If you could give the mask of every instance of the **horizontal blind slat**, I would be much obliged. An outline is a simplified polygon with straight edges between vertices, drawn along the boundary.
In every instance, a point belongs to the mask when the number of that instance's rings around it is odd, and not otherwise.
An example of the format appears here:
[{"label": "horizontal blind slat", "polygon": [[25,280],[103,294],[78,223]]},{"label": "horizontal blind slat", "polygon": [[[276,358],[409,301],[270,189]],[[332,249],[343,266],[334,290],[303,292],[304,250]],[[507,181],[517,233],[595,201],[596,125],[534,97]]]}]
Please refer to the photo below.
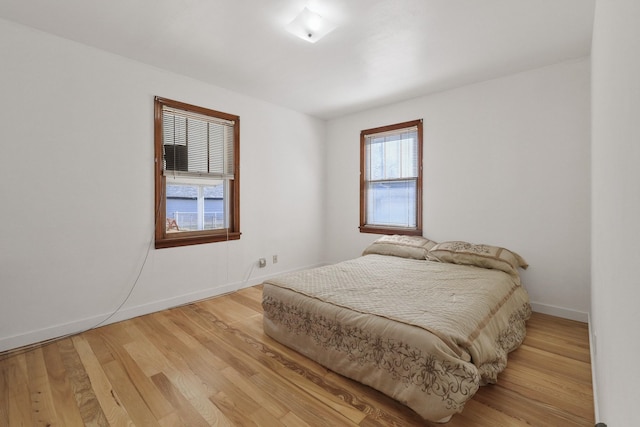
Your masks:
[{"label": "horizontal blind slat", "polygon": [[214,117],[196,113],[178,109],[169,107],[167,106],[163,106],[163,112],[176,116],[186,118],[190,118],[207,122],[221,124],[219,125],[234,126],[236,121],[221,119],[223,118]]},{"label": "horizontal blind slat", "polygon": [[418,177],[418,161],[417,157],[418,149],[418,138],[417,129],[412,127],[366,136],[365,141],[367,171],[366,180],[379,180],[401,178]]},{"label": "horizontal blind slat", "polygon": [[383,137],[391,135],[396,135],[401,133],[412,132],[417,132],[418,129],[416,125],[411,127],[405,128],[392,130],[376,133],[364,134],[364,137],[369,139],[374,138]]},{"label": "horizontal blind slat", "polygon": [[172,171],[173,175],[186,173],[190,174],[209,174],[213,177],[223,177],[234,176],[234,122],[165,107],[163,107],[163,137],[164,155],[163,170]]}]

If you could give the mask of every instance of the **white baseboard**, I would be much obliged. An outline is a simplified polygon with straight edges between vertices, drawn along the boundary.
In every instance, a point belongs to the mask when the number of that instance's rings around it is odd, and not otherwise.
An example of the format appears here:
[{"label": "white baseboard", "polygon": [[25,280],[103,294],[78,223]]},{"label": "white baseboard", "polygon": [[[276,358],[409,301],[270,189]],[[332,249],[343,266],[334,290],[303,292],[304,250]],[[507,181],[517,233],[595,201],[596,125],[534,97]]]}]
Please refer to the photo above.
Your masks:
[{"label": "white baseboard", "polygon": [[277,273],[254,277],[241,282],[237,282],[188,294],[178,296],[133,307],[122,309],[110,318],[104,325],[113,323],[171,308],[222,295],[234,292],[241,289],[257,285],[262,283],[269,278],[295,271],[316,267],[320,265],[315,265],[287,271],[281,271]]},{"label": "white baseboard", "polygon": [[320,266],[319,264],[286,271],[281,271],[277,273],[255,277],[239,282],[232,283],[187,294],[180,295],[170,298],[151,302],[131,307],[123,307],[115,313],[111,312],[76,320],[71,322],[48,327],[8,337],[0,338],[0,352],[9,350],[49,340],[79,333],[101,326],[121,321],[205,299],[233,292],[240,289],[257,285],[271,277],[290,272]]},{"label": "white baseboard", "polygon": [[597,361],[596,356],[596,341],[591,321],[590,314],[588,319],[589,333],[590,357],[591,370],[592,372],[592,386],[594,405],[594,412],[596,423],[600,420],[598,401],[598,394],[596,370],[596,365]]},{"label": "white baseboard", "polygon": [[535,312],[552,315],[558,317],[583,322],[588,322],[588,313],[565,308],[541,303],[531,302],[531,306],[533,311]]},{"label": "white baseboard", "polygon": [[0,339],[0,352],[21,347],[28,345],[79,333],[101,326],[125,320],[182,305],[195,301],[235,291],[239,288],[238,284],[230,284],[220,287],[212,288],[194,293],[182,295],[167,299],[152,302],[132,307],[124,307],[114,313],[110,312],[74,321]]},{"label": "white baseboard", "polygon": [[52,339],[73,334],[90,329],[100,322],[107,315],[100,315],[78,320],[63,324],[56,325],[7,337],[0,338],[0,352],[11,350]]}]

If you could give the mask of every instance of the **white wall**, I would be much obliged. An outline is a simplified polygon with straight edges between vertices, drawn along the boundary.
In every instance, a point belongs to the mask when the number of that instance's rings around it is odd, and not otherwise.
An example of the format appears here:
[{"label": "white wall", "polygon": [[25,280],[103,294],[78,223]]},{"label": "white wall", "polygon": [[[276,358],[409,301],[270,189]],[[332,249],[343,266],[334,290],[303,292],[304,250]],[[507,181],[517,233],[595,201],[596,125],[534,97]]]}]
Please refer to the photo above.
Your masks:
[{"label": "white wall", "polygon": [[640,426],[640,413],[637,408],[640,397],[640,365],[637,358],[640,353],[640,312],[638,305],[640,298],[640,280],[638,275],[640,227],[640,25],[640,3],[636,0],[599,0],[596,5],[592,54],[593,85],[592,126],[592,303],[591,320],[594,352],[592,361],[596,373],[598,421],[604,422],[610,427]]},{"label": "white wall", "polygon": [[364,129],[422,118],[424,122],[424,194],[423,235],[437,241],[460,240],[504,246],[521,254],[531,266],[522,276],[536,309],[585,321],[589,307],[590,255],[590,204],[589,61],[585,58],[440,93],[330,121],[327,128],[328,149],[326,199],[327,261],[333,262],[358,256],[366,245],[379,236],[359,233],[359,132]]},{"label": "white wall", "polygon": [[[325,123],[301,114],[21,26],[0,19],[0,95],[1,150],[0,187],[0,351],[92,326],[103,319],[123,301],[143,268],[130,299],[114,320],[140,314],[257,283],[267,275],[319,264],[322,260],[322,208]],[[165,97],[239,115],[241,121],[241,240],[237,241],[162,250],[151,249],[154,217],[153,187],[153,95]],[[260,256],[269,260],[267,269],[252,269]],[[279,264],[271,264],[271,255],[279,254]]]}]

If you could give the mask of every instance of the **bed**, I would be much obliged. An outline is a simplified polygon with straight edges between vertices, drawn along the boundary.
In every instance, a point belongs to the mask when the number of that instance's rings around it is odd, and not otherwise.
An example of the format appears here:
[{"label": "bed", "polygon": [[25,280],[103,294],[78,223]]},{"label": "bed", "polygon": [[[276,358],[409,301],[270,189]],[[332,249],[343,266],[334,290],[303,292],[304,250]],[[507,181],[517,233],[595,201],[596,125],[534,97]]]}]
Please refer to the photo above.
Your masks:
[{"label": "bed", "polygon": [[527,267],[526,262],[516,253],[503,248],[457,241],[438,244],[424,237],[384,236],[365,249],[361,257],[335,264],[282,275],[263,283],[264,331],[272,338],[340,374],[370,386],[408,406],[426,420],[444,423],[463,408],[480,386],[496,382],[498,375],[506,366],[508,353],[518,347],[525,337],[525,323],[531,312],[527,292],[521,284],[518,269]]}]

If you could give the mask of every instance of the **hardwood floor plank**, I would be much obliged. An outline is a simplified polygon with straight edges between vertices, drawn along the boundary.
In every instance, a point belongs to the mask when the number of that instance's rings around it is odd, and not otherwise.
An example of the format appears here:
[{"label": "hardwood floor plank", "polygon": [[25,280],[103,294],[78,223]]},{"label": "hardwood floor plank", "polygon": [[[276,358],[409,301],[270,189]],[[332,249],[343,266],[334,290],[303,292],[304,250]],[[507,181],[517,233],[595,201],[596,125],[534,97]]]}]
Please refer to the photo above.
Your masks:
[{"label": "hardwood floor plank", "polygon": [[292,412],[288,412],[285,416],[282,417],[279,421],[283,427],[313,427],[313,425],[308,424],[301,419]]},{"label": "hardwood floor plank", "polygon": [[[243,382],[238,379],[242,377],[233,367],[228,367],[220,372],[227,382],[224,391],[219,392],[217,395],[211,398],[220,408],[221,404],[224,407],[223,412],[230,417],[232,413],[239,411],[248,416],[250,416],[263,408],[259,401],[265,401],[266,399],[263,392],[258,390],[253,389],[242,386]],[[239,380],[238,382],[233,380]]]},{"label": "hardwood floor plank", "polygon": [[[252,346],[247,346],[247,341],[237,336],[231,332],[232,328],[226,327],[221,330],[211,329],[206,336],[198,336],[202,341],[203,345],[207,346],[211,352],[216,354],[224,360],[237,372],[244,376],[248,376],[254,379],[254,374],[259,371],[264,370],[270,371],[277,368],[276,363],[273,359],[262,353]],[[239,396],[234,390],[235,386],[230,383],[225,385],[223,394],[219,393],[211,397],[222,410],[228,409],[230,407],[224,399],[227,395],[226,392]],[[280,402],[288,407],[291,403],[290,399],[280,399]],[[222,400],[215,400],[218,398],[222,398]],[[269,390],[268,386],[265,390]]]},{"label": "hardwood floor plank", "polygon": [[[511,416],[490,406],[484,404],[474,399],[468,401],[462,413],[456,415],[456,422],[460,422],[464,421],[466,425],[473,425],[479,427],[493,427],[497,426],[524,427],[530,425],[525,421]],[[472,418],[468,418],[471,413]]]},{"label": "hardwood floor plank", "polygon": [[142,372],[149,378],[166,370],[171,369],[171,363],[167,358],[163,352],[147,339],[147,336],[136,327],[136,333],[131,332],[138,337],[134,342],[127,343],[122,346]]},{"label": "hardwood floor plank", "polygon": [[[246,343],[252,344],[249,351],[238,353],[232,355],[237,363],[240,359],[238,358],[246,358],[247,363],[252,363],[259,362],[264,366],[281,374],[290,370],[292,366],[297,366],[286,357],[279,357],[272,351],[265,351],[263,344],[255,342],[251,337],[236,329],[225,325],[221,331],[210,330],[209,333],[215,333],[218,338],[229,342],[229,346],[233,348],[245,346],[246,349]],[[326,374],[327,370],[319,365],[288,349],[287,348],[288,356],[295,355],[301,359],[305,365],[314,365],[315,369],[320,369],[322,375]],[[215,317],[214,313],[200,311],[200,315],[209,319],[213,325],[220,325],[221,321]],[[281,362],[285,361],[286,370],[282,371],[278,366],[273,364],[277,359]],[[296,372],[301,373],[308,372],[305,368],[298,366]],[[308,381],[311,376],[307,375],[304,381]],[[350,411],[346,405],[344,407],[346,411]],[[290,381],[297,377],[289,377]],[[363,418],[355,416],[361,420]],[[321,380],[316,382],[322,382]]]},{"label": "hardwood floor plank", "polygon": [[[405,425],[422,426],[437,426],[442,424],[431,423],[424,420],[416,413],[408,407],[368,386],[354,381],[349,380],[339,374],[329,371],[323,379],[327,392],[338,395],[352,406],[367,415],[360,424],[370,426],[401,426]],[[318,382],[317,378],[311,381]]]},{"label": "hardwood floor plank", "polygon": [[[125,346],[131,342],[128,333],[126,339],[122,342],[119,340],[124,338],[121,333],[111,334],[112,331],[120,331],[123,325],[121,323],[106,326],[96,332],[100,339],[94,339],[90,344],[93,349],[95,345],[99,349],[108,348],[112,360],[102,365],[105,367],[110,366],[111,370],[104,369],[110,381],[112,380],[110,375],[120,375],[121,371],[130,379],[130,383],[135,385],[135,391],[143,400],[150,411],[157,420],[163,418],[172,411],[171,407],[150,379],[127,351]],[[116,384],[112,384],[116,393],[118,390]],[[128,392],[132,392],[128,386],[125,390]],[[146,417],[146,412],[139,415]]]},{"label": "hardwood floor plank", "polygon": [[140,319],[140,327],[146,336],[152,337],[154,342],[159,344],[157,350],[166,356],[167,362],[163,372],[168,375],[182,376],[186,375],[191,382],[198,383],[196,387],[201,388],[206,398],[219,392],[226,384],[226,380],[217,373],[228,365],[219,359],[196,340],[197,345],[192,343],[193,347],[187,346],[160,323],[155,323]]},{"label": "hardwood floor plank", "polygon": [[[229,327],[218,319],[212,314],[205,311],[204,309],[198,308],[187,314],[190,319],[197,319],[209,323],[211,327],[206,334],[198,333],[194,330],[194,336],[197,339],[214,354],[227,364],[232,366],[238,371],[247,376],[252,376],[257,372],[256,367],[260,365],[263,360],[257,360],[246,354],[250,351],[253,355],[252,349],[244,342],[233,335],[225,332]],[[262,358],[261,354],[257,356]]]},{"label": "hardwood floor plank", "polygon": [[261,290],[256,287],[249,288],[243,289],[229,295],[229,298],[237,302],[243,306],[253,310],[256,314],[261,315],[263,311],[261,301],[262,294]]},{"label": "hardwood floor plank", "polygon": [[108,423],[94,392],[91,382],[87,374],[83,364],[74,346],[71,337],[57,342],[61,357],[78,407],[85,426],[90,427],[107,427]]},{"label": "hardwood floor plank", "polygon": [[523,398],[523,396],[514,391],[500,385],[490,385],[479,390],[473,400],[503,413],[514,419],[527,423],[527,425],[533,425],[542,427],[553,426],[563,427],[580,426],[586,426],[593,427],[593,423],[585,419],[560,410],[556,407],[541,402]]},{"label": "hardwood floor plank", "polygon": [[365,414],[349,405],[339,396],[330,393],[326,393],[326,389],[302,376],[286,368],[282,368],[275,371],[280,375],[287,380],[294,386],[298,387],[301,391],[308,394],[319,401],[323,405],[327,406],[340,414],[355,424],[359,424],[365,416]]},{"label": "hardwood floor plank", "polygon": [[213,299],[202,301],[198,306],[213,314],[220,320],[231,326],[236,322],[244,320],[247,318],[258,314],[256,311],[240,303],[235,301],[231,294],[229,297],[224,300],[215,298]]},{"label": "hardwood floor plank", "polygon": [[[154,338],[154,342],[158,342],[162,351],[166,354],[173,353],[179,356],[187,354],[197,356],[210,368],[217,370],[223,369],[228,365],[202,344],[199,340],[189,333],[189,327],[184,324],[190,321],[179,314],[179,312],[169,311],[162,314],[157,313],[152,317],[139,318],[139,327],[149,336]],[[187,363],[192,359],[189,357]]]},{"label": "hardwood floor plank", "polygon": [[[220,410],[210,400],[211,396],[219,392],[221,387],[228,387],[230,386],[221,375],[211,375],[212,367],[200,354],[193,354],[189,348],[174,337],[170,339],[170,334],[163,326],[158,323],[152,328],[145,319],[137,319],[137,324],[146,332],[138,336],[137,344],[146,347],[145,356],[162,360],[161,364],[163,367],[159,373],[153,375],[154,383],[158,384],[157,375],[161,374],[167,377],[175,389],[179,390],[182,395],[198,412],[202,417],[213,425],[231,425]],[[162,344],[155,347],[146,337],[155,337],[154,341]],[[133,344],[126,344],[130,351],[135,351]],[[132,331],[132,335],[136,334]]]},{"label": "hardwood floor plank", "polygon": [[583,418],[588,419],[593,417],[592,404],[592,395],[581,385],[572,384],[571,382],[560,380],[555,376],[541,373],[524,366],[517,366],[503,372],[499,380],[503,386],[517,392],[528,399],[548,405],[560,405],[569,413]]},{"label": "hardwood floor plank", "polygon": [[588,337],[588,328],[586,324],[570,320],[556,318],[543,314],[538,313],[527,322],[527,328],[528,334],[523,344],[536,348],[540,348],[560,356],[581,361],[586,363],[590,363],[590,353]]},{"label": "hardwood floor plank", "polygon": [[263,334],[263,338],[257,341],[263,346],[263,353],[274,359],[279,363],[285,365],[290,369],[295,370],[300,373],[310,372],[314,375],[321,378],[324,377],[331,372],[330,370],[299,353],[290,349],[269,337]]},{"label": "hardwood floor plank", "polygon": [[211,425],[199,413],[182,394],[179,390],[177,390],[165,375],[161,372],[152,376],[152,380],[167,400],[176,410],[178,415],[185,426],[202,427],[207,427]]},{"label": "hardwood floor plank", "polygon": [[210,387],[199,380],[197,376],[192,373],[185,370],[172,370],[165,373],[174,386],[210,425],[221,426],[229,426],[233,425],[221,410],[211,399],[212,396]]},{"label": "hardwood floor plank", "polygon": [[58,424],[54,403],[43,354],[42,348],[37,348],[32,351],[25,354],[27,363],[28,381],[31,397],[34,426],[45,427]]},{"label": "hardwood floor plank", "polygon": [[172,412],[172,413],[166,416],[159,420],[160,425],[163,427],[184,427],[184,423],[181,418],[180,418],[176,412]]},{"label": "hardwood floor plank", "polygon": [[561,339],[557,338],[552,335],[544,333],[540,333],[535,336],[528,336],[524,342],[527,345],[537,348],[543,348],[550,352],[554,353],[560,356],[580,361],[586,363],[590,363],[590,356],[588,347],[577,347]]},{"label": "hardwood floor plank", "polygon": [[134,424],[121,404],[118,397],[112,388],[107,376],[87,340],[82,336],[75,336],[73,339],[74,345],[82,362],[84,365],[97,399],[104,413],[109,425],[113,427],[130,426]]},{"label": "hardwood floor plank", "polygon": [[[188,426],[359,426],[363,427],[410,426],[434,427],[443,425],[423,420],[409,408],[366,386],[338,375],[268,337],[262,327],[261,285],[230,294],[106,326],[23,353],[16,353],[0,359],[0,426],[61,426],[70,427],[90,425],[183,427]],[[585,324],[534,312],[527,324],[527,336],[524,344],[510,355],[507,368],[498,378],[498,383],[480,388],[461,413],[453,416],[447,427],[509,426],[594,426],[588,329]]]},{"label": "hardwood floor plank", "polygon": [[586,362],[579,361],[547,351],[524,344],[517,351],[510,354],[508,364],[521,364],[533,368],[537,371],[544,372],[574,381],[582,382],[585,386],[590,387],[592,379],[591,365]]},{"label": "hardwood floor plank", "polygon": [[52,343],[42,348],[45,362],[51,387],[53,401],[59,423],[66,426],[82,425],[83,421],[78,405],[70,385],[69,373],[65,370],[61,355],[57,343]]},{"label": "hardwood floor plank", "polygon": [[29,426],[33,425],[33,420],[31,408],[31,399],[28,384],[27,365],[25,355],[19,355],[9,362],[7,372],[7,382],[9,385],[9,395],[11,398],[9,402],[7,411],[8,415],[8,421],[7,425],[12,426]]},{"label": "hardwood floor plank", "polygon": [[278,419],[288,413],[288,408],[276,399],[272,397],[268,390],[257,389],[250,379],[242,375],[230,366],[221,372],[228,380],[232,382],[243,392],[254,400],[260,407],[261,412],[267,411],[273,418]]},{"label": "hardwood floor plank", "polygon": [[267,427],[272,426],[277,427],[282,426],[281,419],[273,417],[273,416],[270,412],[263,408],[260,408],[256,413],[250,414],[250,418],[260,427]]},{"label": "hardwood floor plank", "polygon": [[296,389],[291,387],[288,382],[273,372],[266,371],[251,377],[252,381],[257,387],[268,390],[277,399],[284,404],[301,419],[306,423],[315,426],[324,426],[328,427],[337,426],[355,426],[356,424],[327,408],[323,407],[316,402],[312,400],[305,394]]},{"label": "hardwood floor plank", "polygon": [[0,358],[0,427],[5,427],[9,425],[9,407],[12,397],[9,391],[9,369],[11,357]]},{"label": "hardwood floor plank", "polygon": [[[184,331],[165,319],[153,328],[151,324],[145,324],[147,333],[155,333],[166,345],[170,346],[177,357],[189,354],[191,357],[184,357],[184,365],[179,366],[180,372],[191,371],[205,384],[209,387],[207,394],[209,398],[228,419],[232,422],[238,418],[235,409],[235,405],[239,405],[244,413],[251,413],[257,411],[261,406],[244,394],[238,391],[235,383],[219,373],[230,368],[207,348],[195,339],[190,340],[190,346],[175,338],[171,339],[172,333],[168,328],[182,335]],[[241,425],[253,423],[250,418],[245,418]],[[229,393],[237,403],[232,405],[229,399]],[[175,360],[174,363],[182,363]]]},{"label": "hardwood floor plank", "polygon": [[[103,365],[103,368],[119,400],[129,415],[135,426],[147,426],[152,427],[160,425],[145,400],[140,394],[123,367],[118,361],[114,360]],[[171,406],[167,401],[167,409]]]},{"label": "hardwood floor plank", "polygon": [[246,409],[247,402],[246,395],[238,399],[237,393],[232,396],[228,395],[226,391],[231,389],[227,389],[220,392],[215,395],[210,397],[211,401],[222,411],[229,420],[231,425],[239,425],[252,427],[256,427],[260,425],[250,416],[259,408],[250,409]]}]

